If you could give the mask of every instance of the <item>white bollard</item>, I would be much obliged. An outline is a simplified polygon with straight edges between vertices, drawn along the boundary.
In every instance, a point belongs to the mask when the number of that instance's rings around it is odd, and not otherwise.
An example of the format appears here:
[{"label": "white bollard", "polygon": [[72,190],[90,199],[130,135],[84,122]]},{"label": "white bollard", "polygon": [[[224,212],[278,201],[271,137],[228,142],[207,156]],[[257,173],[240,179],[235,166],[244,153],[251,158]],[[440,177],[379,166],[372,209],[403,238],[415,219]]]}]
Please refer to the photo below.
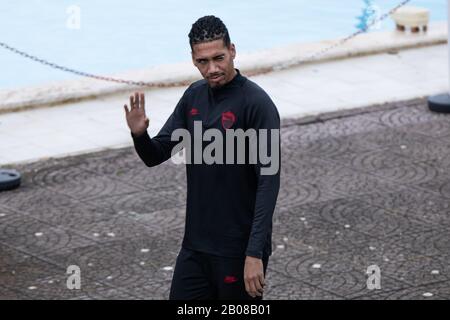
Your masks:
[{"label": "white bollard", "polygon": [[428,28],[429,18],[430,14],[428,9],[426,8],[411,6],[405,6],[396,10],[390,17],[395,21],[397,30],[402,31],[406,31],[407,29],[412,33],[417,33],[421,30],[426,32]]}]

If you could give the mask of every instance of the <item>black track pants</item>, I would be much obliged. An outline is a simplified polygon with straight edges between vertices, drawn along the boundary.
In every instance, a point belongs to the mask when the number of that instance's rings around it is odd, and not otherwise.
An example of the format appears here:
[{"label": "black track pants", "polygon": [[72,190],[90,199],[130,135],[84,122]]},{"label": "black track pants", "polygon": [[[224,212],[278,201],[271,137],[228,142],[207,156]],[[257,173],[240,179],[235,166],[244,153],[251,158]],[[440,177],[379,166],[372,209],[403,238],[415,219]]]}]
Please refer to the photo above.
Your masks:
[{"label": "black track pants", "polygon": [[[243,278],[244,272],[245,257],[237,258],[222,257],[199,252],[184,248],[182,248],[177,258],[170,293],[170,300],[221,300],[225,299],[230,300],[260,300],[262,297],[253,298],[246,292]],[[266,272],[268,261],[268,257],[263,259],[264,275]]]}]

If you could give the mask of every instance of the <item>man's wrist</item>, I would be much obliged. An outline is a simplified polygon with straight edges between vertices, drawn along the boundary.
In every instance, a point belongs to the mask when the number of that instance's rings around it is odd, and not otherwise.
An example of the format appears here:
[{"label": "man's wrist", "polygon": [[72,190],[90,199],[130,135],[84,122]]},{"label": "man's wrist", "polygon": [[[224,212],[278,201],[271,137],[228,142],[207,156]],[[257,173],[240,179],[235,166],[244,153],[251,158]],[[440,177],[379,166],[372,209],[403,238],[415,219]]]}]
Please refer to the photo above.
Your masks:
[{"label": "man's wrist", "polygon": [[250,256],[247,255],[246,258],[248,260],[256,260],[254,261],[259,260],[263,260],[261,258]]},{"label": "man's wrist", "polygon": [[146,131],[139,133],[135,133],[131,132],[132,137],[135,138],[140,138],[145,135],[145,133],[148,131]]},{"label": "man's wrist", "polygon": [[247,253],[246,255],[246,259],[253,260],[253,259],[256,260],[262,260],[262,257],[259,256],[255,254],[251,254]]}]

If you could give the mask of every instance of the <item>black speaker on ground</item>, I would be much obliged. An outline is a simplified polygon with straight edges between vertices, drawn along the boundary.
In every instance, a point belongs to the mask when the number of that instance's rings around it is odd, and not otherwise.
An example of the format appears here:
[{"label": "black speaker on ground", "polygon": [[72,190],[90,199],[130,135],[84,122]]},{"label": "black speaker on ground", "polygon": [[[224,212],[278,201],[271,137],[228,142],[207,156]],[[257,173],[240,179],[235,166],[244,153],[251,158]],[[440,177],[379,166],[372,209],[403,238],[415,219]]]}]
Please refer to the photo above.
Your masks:
[{"label": "black speaker on ground", "polygon": [[15,170],[9,169],[0,169],[0,193],[1,191],[10,190],[19,187],[21,182],[21,176],[19,172]]},{"label": "black speaker on ground", "polygon": [[430,96],[428,99],[428,106],[431,111],[443,113],[450,113],[450,96],[449,92],[444,94],[434,96]]}]

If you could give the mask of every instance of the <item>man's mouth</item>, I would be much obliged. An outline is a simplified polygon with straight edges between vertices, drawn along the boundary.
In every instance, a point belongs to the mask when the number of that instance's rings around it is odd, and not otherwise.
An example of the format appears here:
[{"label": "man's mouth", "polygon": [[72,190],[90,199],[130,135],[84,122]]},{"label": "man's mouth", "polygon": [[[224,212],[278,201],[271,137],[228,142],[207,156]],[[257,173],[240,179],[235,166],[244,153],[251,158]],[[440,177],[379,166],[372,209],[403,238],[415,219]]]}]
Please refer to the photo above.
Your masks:
[{"label": "man's mouth", "polygon": [[221,75],[211,76],[209,79],[212,81],[216,81],[220,80],[223,76],[223,74]]}]

